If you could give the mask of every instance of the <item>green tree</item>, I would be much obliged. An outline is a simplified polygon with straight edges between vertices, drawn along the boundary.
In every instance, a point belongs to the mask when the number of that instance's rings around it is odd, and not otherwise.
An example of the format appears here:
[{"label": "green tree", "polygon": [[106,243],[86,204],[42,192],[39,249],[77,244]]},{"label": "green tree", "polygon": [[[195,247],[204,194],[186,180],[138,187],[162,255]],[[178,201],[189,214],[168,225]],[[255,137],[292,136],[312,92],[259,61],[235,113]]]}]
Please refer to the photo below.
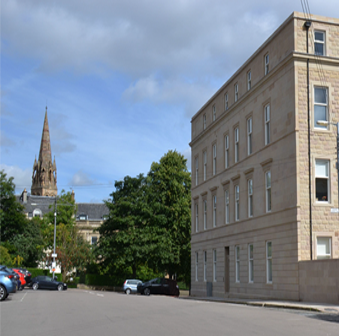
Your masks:
[{"label": "green tree", "polygon": [[11,256],[8,251],[5,247],[0,245],[0,263],[1,265],[5,265],[11,267],[12,265],[12,260]]},{"label": "green tree", "polygon": [[146,264],[150,256],[150,251],[155,248],[151,241],[151,229],[147,224],[145,219],[148,212],[145,200],[145,195],[146,189],[144,176],[141,174],[134,178],[126,176],[123,181],[115,181],[115,191],[111,195],[113,200],[105,202],[110,211],[109,217],[98,230],[100,234],[100,238],[97,247],[97,252],[103,268],[106,268],[111,275],[119,271],[125,271],[130,266],[132,270],[132,277],[136,277],[137,271],[140,266]]},{"label": "green tree", "polygon": [[[82,271],[87,263],[90,263],[92,258],[92,254],[90,245],[83,237],[76,226],[76,206],[74,201],[70,192],[65,193],[62,189],[61,195],[57,198],[56,207],[56,252],[58,256],[56,261],[60,265],[63,278],[63,281],[66,281],[75,268],[80,271]],[[47,223],[44,233],[46,245],[45,246],[49,251],[53,252],[54,240],[54,206],[51,206],[51,211],[45,215],[45,223]],[[47,260],[51,260],[50,255]]]},{"label": "green tree", "polygon": [[7,174],[2,170],[0,172],[0,238],[2,242],[9,241],[13,238],[18,234],[22,233],[28,221],[23,211],[24,207],[17,201],[14,193],[15,191],[15,185],[13,182],[13,177],[7,178]]},{"label": "green tree", "polygon": [[187,169],[186,160],[183,156],[176,151],[170,151],[161,158],[159,163],[153,162],[147,177],[148,192],[147,193],[147,202],[152,214],[149,218],[149,225],[157,229],[158,233],[163,234],[158,240],[159,244],[157,247],[158,263],[157,267],[171,275],[175,273],[184,278],[187,284],[190,280],[190,261],[191,205],[191,176]]}]

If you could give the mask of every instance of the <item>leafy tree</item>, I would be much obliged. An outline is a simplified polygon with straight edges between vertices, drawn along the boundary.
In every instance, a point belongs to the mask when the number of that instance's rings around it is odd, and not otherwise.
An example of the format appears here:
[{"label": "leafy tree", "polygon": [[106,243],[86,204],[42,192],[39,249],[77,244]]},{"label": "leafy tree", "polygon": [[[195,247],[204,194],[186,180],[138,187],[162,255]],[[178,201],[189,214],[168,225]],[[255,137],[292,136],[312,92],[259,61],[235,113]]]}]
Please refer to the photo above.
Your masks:
[{"label": "leafy tree", "polygon": [[[58,256],[56,261],[60,265],[63,278],[63,281],[66,281],[68,277],[74,270],[76,268],[80,271],[84,269],[85,265],[91,261],[92,256],[90,244],[83,239],[83,237],[76,226],[76,221],[75,217],[76,213],[76,206],[70,192],[65,193],[62,189],[61,195],[57,198],[56,207],[56,252]],[[45,215],[45,222],[48,223],[44,232],[47,250],[53,251],[54,241],[54,206],[50,206],[53,210]],[[48,259],[50,262],[51,258],[49,255]]]},{"label": "leafy tree", "polygon": [[157,229],[157,231],[163,235],[158,239],[157,254],[159,257],[157,267],[171,275],[175,273],[183,275],[186,282],[189,283],[190,275],[190,252],[191,210],[191,177],[186,165],[186,160],[182,155],[175,151],[170,151],[161,158],[159,163],[153,162],[147,177],[148,192],[147,193],[147,202],[152,211],[152,215],[149,219],[149,225]]},{"label": "leafy tree", "polygon": [[112,275],[118,271],[123,271],[130,266],[132,269],[132,277],[136,277],[137,270],[142,265],[146,264],[149,258],[150,252],[154,247],[151,243],[151,237],[152,231],[145,220],[148,210],[145,201],[145,195],[146,189],[144,176],[141,174],[134,178],[126,176],[123,181],[116,181],[115,184],[116,191],[111,194],[113,200],[105,202],[110,211],[109,217],[98,230],[100,234],[100,238],[97,247],[97,252],[103,268],[106,268]]},{"label": "leafy tree", "polygon": [[13,177],[7,178],[7,174],[2,170],[0,172],[0,229],[1,235],[0,237],[2,242],[9,241],[24,230],[27,220],[23,211],[24,207],[17,201],[14,193],[15,191],[15,185],[13,182]]},{"label": "leafy tree", "polygon": [[1,265],[12,266],[12,259],[6,247],[0,245],[0,263]]}]

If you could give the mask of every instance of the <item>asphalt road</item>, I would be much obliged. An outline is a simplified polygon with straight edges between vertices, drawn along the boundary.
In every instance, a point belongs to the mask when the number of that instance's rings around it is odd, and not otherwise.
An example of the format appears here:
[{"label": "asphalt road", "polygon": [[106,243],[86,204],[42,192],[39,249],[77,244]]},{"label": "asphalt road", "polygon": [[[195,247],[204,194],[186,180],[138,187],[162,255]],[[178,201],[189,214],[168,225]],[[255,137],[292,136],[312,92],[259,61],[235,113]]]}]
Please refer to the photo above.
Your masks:
[{"label": "asphalt road", "polygon": [[213,335],[259,335],[280,336],[305,335],[309,336],[330,335],[339,336],[339,318],[332,315],[332,319],[320,314],[253,307],[223,303],[207,302],[160,296],[125,295],[120,293],[91,291],[72,289],[63,292],[26,289],[11,296],[5,301],[0,303],[0,336],[91,336],[99,336],[112,335],[116,336],[149,335],[173,336],[182,335],[188,336]]}]

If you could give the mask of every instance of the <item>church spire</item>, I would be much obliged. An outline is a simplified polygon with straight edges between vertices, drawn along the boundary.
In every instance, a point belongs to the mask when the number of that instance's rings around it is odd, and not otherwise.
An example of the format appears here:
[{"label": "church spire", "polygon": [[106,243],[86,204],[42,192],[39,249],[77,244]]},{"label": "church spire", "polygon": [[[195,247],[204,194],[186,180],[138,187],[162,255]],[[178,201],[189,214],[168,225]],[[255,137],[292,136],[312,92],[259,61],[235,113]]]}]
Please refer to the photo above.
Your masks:
[{"label": "church spire", "polygon": [[32,184],[31,191],[31,195],[49,196],[53,196],[57,195],[56,176],[56,167],[55,158],[53,163],[52,161],[51,148],[50,141],[50,136],[48,123],[47,110],[47,106],[46,109],[45,116],[42,135],[41,140],[39,156],[38,161],[35,160],[33,168]]}]

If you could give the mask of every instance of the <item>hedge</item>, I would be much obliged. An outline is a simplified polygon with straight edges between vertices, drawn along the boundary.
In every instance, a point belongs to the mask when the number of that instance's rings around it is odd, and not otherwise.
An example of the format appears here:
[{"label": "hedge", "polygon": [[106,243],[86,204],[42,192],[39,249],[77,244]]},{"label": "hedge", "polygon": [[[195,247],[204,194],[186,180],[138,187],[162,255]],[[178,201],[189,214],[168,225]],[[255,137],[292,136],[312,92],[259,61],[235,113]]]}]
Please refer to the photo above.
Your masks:
[{"label": "hedge", "polygon": [[[52,277],[52,273],[50,273],[48,269],[46,270],[34,268],[27,268],[27,269],[31,274],[31,278],[33,278],[37,276],[48,276]],[[62,274],[55,274],[55,278],[56,276],[58,281],[62,281]]]}]

